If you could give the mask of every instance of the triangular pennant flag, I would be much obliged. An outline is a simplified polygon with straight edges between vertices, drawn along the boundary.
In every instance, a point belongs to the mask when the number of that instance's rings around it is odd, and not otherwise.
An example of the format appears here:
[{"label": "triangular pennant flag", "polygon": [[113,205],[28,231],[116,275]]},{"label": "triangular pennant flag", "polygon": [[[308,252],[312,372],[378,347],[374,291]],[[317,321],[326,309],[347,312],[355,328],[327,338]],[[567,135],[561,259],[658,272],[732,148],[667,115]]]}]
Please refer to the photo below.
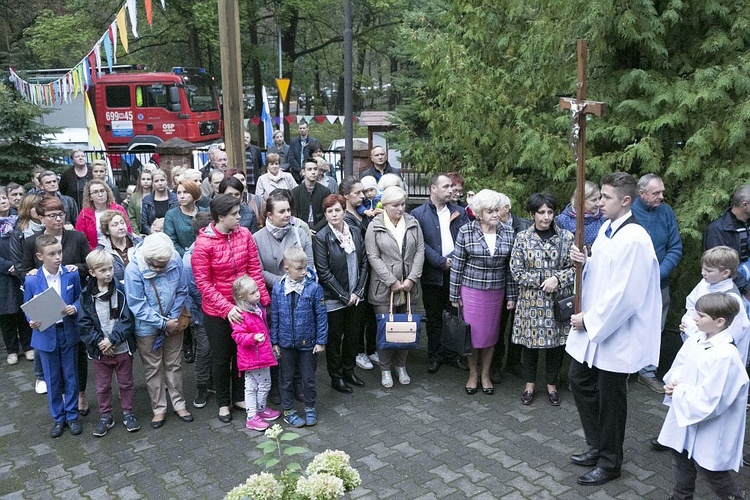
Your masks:
[{"label": "triangular pennant flag", "polygon": [[134,37],[139,38],[137,30],[137,15],[136,0],[126,0],[126,6],[128,11],[131,28]]},{"label": "triangular pennant flag", "polygon": [[82,69],[81,73],[83,78],[82,79],[84,83],[84,91],[88,91],[91,81],[91,66],[89,58],[90,54],[81,62],[83,63],[81,67]]},{"label": "triangular pennant flag", "polygon": [[152,0],[144,0],[144,4],[145,10],[147,17],[147,21],[150,27],[151,26],[153,25]]},{"label": "triangular pennant flag", "polygon": [[336,115],[326,115],[326,117],[327,121],[331,124],[334,124],[338,118]]},{"label": "triangular pennant flag", "polygon": [[340,115],[339,117],[338,115],[338,120],[341,125],[345,124],[345,117],[344,115]]},{"label": "triangular pennant flag", "polygon": [[297,124],[301,123],[305,119],[304,115],[296,115],[296,120]]},{"label": "triangular pennant flag", "polygon": [[281,118],[277,116],[275,117],[273,117],[273,122],[278,126],[280,126],[281,120]]},{"label": "triangular pennant flag", "polygon": [[110,24],[109,33],[110,39],[112,43],[113,51],[113,60],[114,64],[117,64],[117,25],[115,20]]},{"label": "triangular pennant flag", "polygon": [[326,117],[322,115],[319,115],[314,117],[315,121],[316,121],[320,124],[324,123],[324,122],[326,119]]},{"label": "triangular pennant flag", "polygon": [[61,84],[62,90],[62,94],[63,102],[66,103],[68,102],[68,86],[67,75],[65,75],[62,80]]},{"label": "triangular pennant flag", "polygon": [[251,119],[251,121],[253,124],[253,125],[257,126],[259,125],[261,120],[260,117],[255,117]]},{"label": "triangular pennant flag", "polygon": [[93,50],[95,61],[97,77],[102,77],[101,58],[101,39],[94,45]]},{"label": "triangular pennant flag", "polygon": [[304,115],[304,119],[306,123],[310,124],[313,121],[314,117],[313,115]]},{"label": "triangular pennant flag", "polygon": [[89,138],[88,142],[90,147],[97,150],[105,150],[104,143],[100,135],[99,135],[93,110],[87,94],[84,94],[84,99],[86,123],[89,134]]},{"label": "triangular pennant flag", "polygon": [[287,124],[291,125],[292,123],[296,121],[296,115],[289,115],[284,117]]},{"label": "triangular pennant flag", "polygon": [[126,28],[125,7],[123,6],[118,13],[116,17],[116,22],[119,34],[120,41],[126,53],[130,52],[128,51],[128,41]]},{"label": "triangular pennant flag", "polygon": [[166,11],[166,7],[165,0],[161,0],[162,10]]},{"label": "triangular pennant flag", "polygon": [[109,34],[108,34],[103,37],[103,43],[109,72],[112,73],[113,71],[112,64],[113,66],[113,50],[111,40]]}]

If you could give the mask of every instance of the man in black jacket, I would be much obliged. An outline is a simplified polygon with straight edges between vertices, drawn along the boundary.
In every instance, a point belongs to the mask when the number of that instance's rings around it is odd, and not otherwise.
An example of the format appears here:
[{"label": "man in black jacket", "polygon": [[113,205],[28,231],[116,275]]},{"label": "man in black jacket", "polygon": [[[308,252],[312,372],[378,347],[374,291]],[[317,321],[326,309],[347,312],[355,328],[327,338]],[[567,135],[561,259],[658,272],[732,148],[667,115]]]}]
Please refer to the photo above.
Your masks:
[{"label": "man in black jacket", "polygon": [[322,208],[323,199],[331,193],[328,188],[317,182],[318,170],[319,168],[317,162],[311,158],[307,158],[304,162],[304,166],[303,173],[304,177],[302,183],[291,191],[291,195],[296,213],[296,217],[308,223],[312,234],[327,224]]},{"label": "man in black jacket", "polygon": [[291,140],[288,158],[289,166],[289,170],[296,182],[301,183],[302,179],[302,175],[301,171],[305,158],[305,148],[309,142],[317,140],[309,135],[309,125],[304,121],[299,123],[298,127],[299,135]]},{"label": "man in black jacket", "polygon": [[386,150],[381,146],[374,146],[371,151],[371,166],[360,174],[360,178],[367,176],[371,176],[379,181],[382,176],[389,173],[392,173],[400,176],[400,172],[391,166],[387,158],[388,158]]},{"label": "man in black jacket", "polygon": [[[750,258],[750,242],[748,238],[750,234],[750,228],[748,224],[750,217],[750,184],[745,184],[736,189],[732,197],[732,206],[728,209],[718,218],[710,223],[704,236],[703,244],[704,250],[720,246],[727,246],[738,251],[741,264],[745,262]],[[741,273],[737,273],[734,281],[741,293],[745,294],[749,288],[747,279]]]},{"label": "man in black jacket", "polygon": [[444,362],[463,370],[469,369],[465,359],[453,352],[446,352],[441,344],[442,322],[442,313],[450,307],[449,296],[450,271],[455,239],[459,228],[470,221],[463,208],[450,202],[452,191],[452,181],[445,173],[437,173],[432,176],[429,183],[430,199],[410,213],[419,221],[423,234],[425,246],[425,261],[421,278],[422,296],[426,314],[428,342],[428,373],[436,373]]}]

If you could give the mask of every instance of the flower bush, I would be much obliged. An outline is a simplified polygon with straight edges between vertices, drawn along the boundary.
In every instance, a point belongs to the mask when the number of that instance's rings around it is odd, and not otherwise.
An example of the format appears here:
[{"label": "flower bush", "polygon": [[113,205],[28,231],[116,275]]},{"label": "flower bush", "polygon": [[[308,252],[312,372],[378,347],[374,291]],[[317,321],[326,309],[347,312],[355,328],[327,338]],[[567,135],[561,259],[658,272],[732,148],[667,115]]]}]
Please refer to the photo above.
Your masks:
[{"label": "flower bush", "polygon": [[263,466],[268,470],[279,467],[281,471],[277,476],[267,471],[251,475],[246,481],[233,489],[226,495],[225,500],[285,500],[289,499],[310,500],[333,500],[341,497],[361,484],[360,474],[350,465],[350,456],[341,450],[328,450],[315,456],[305,470],[306,476],[300,476],[301,467],[297,462],[284,463],[285,458],[306,452],[306,448],[285,444],[296,439],[300,436],[290,432],[284,432],[280,425],[276,424],[265,431],[266,440],[256,446],[264,452],[254,463]]}]

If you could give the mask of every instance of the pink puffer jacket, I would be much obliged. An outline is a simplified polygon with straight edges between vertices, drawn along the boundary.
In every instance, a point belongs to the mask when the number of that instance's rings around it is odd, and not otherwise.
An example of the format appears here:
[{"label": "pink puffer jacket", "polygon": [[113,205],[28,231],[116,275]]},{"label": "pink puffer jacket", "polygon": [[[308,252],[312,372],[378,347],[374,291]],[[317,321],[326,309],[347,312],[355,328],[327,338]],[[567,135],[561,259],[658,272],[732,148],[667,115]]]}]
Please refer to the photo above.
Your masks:
[{"label": "pink puffer jacket", "polygon": [[[269,367],[277,365],[277,360],[273,354],[270,339],[270,333],[266,321],[266,315],[265,310],[262,310],[261,315],[254,313],[245,311],[242,313],[243,319],[241,323],[237,324],[232,324],[233,331],[232,336],[238,345],[237,354],[237,363],[239,372]],[[254,339],[256,333],[262,333],[265,337],[263,341],[259,343]]]},{"label": "pink puffer jacket", "polygon": [[270,298],[265,286],[261,265],[256,244],[249,230],[243,227],[238,227],[227,234],[217,231],[212,223],[200,231],[195,243],[193,256],[191,261],[196,284],[202,296],[202,308],[204,313],[214,317],[225,318],[234,306],[232,299],[232,288],[234,280],[240,276],[247,275],[254,279],[259,286],[261,297],[261,305],[266,306],[270,305]]}]

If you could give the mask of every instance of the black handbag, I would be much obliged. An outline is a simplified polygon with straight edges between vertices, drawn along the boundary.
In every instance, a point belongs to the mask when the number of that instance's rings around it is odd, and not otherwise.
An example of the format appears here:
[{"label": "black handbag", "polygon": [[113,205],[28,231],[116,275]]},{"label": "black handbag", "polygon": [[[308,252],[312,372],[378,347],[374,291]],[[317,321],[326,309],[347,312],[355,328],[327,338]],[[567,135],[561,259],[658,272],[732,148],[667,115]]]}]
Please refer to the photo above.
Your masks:
[{"label": "black handbag", "polygon": [[[556,293],[555,300],[553,304],[553,309],[555,320],[560,323],[565,322],[569,322],[575,311],[575,295],[572,290],[573,289],[568,288],[565,294],[562,290]],[[561,234],[560,237],[560,244],[558,258],[558,270],[561,266],[562,262],[562,245],[563,239]]]},{"label": "black handbag", "polygon": [[459,307],[456,315],[449,311],[443,311],[442,316],[442,325],[441,344],[448,350],[456,353],[462,356],[470,355],[473,349],[471,339],[471,326],[462,319],[461,309]]}]

